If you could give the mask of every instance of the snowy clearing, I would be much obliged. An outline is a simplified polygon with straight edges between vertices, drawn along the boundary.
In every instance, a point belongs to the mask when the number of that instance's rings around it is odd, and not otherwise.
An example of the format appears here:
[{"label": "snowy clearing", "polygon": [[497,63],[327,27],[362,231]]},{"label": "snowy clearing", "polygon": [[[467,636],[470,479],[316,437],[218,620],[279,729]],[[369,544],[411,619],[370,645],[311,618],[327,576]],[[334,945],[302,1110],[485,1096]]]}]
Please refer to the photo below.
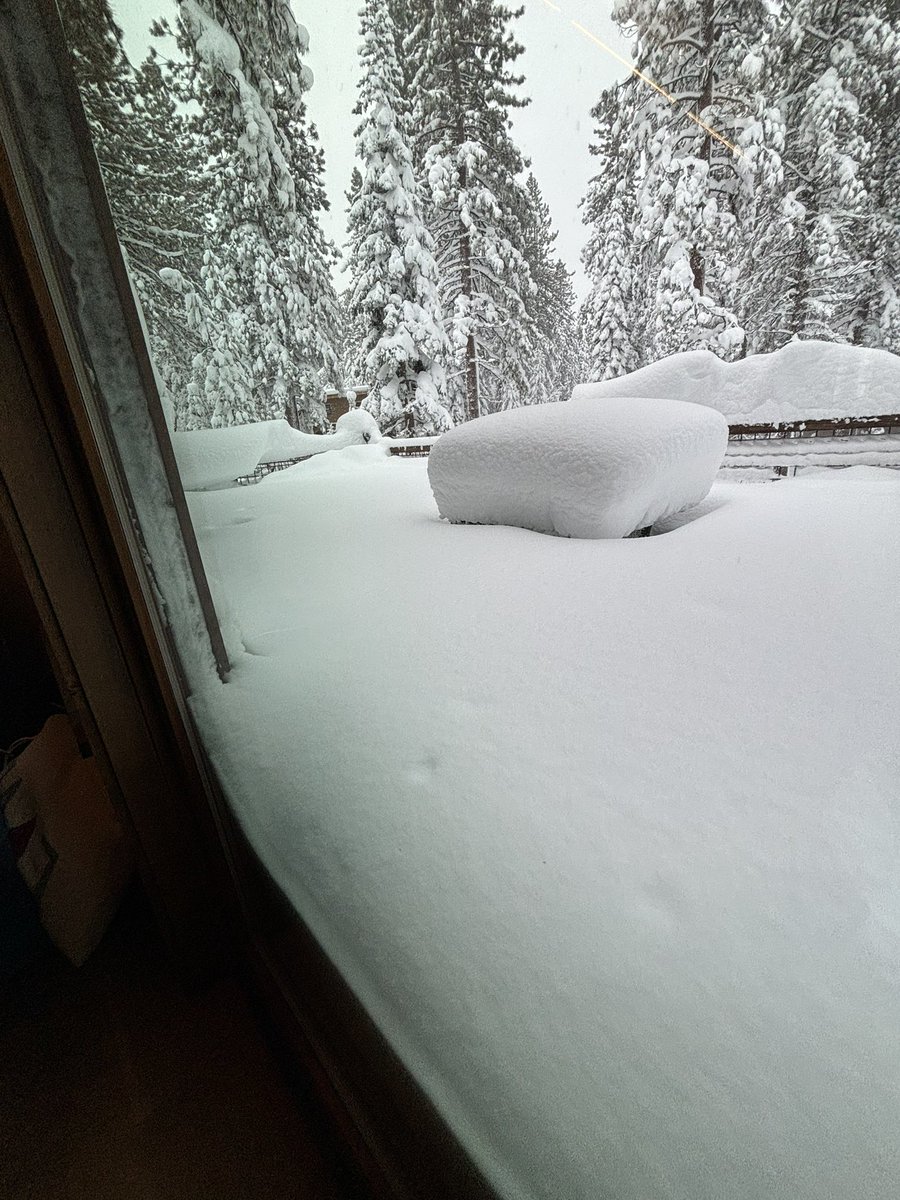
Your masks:
[{"label": "snowy clearing", "polygon": [[359,447],[316,458],[244,490],[198,493],[188,497],[219,602],[229,609],[247,645],[229,681],[193,698],[214,761],[252,842],[399,1053],[503,1196],[563,1200],[893,1200],[900,1190],[900,921],[898,792],[900,475],[849,471],[754,486],[717,482],[703,507],[662,537],[619,541],[566,540],[515,528],[454,526],[438,519],[422,460],[389,458],[383,447]]},{"label": "snowy clearing", "polygon": [[614,397],[657,396],[707,405],[720,411],[731,424],[759,424],[888,415],[900,412],[900,357],[880,349],[810,340],[794,341],[773,353],[753,355],[731,363],[722,361],[709,351],[698,350],[672,355],[619,378],[575,386],[571,400],[580,401]]},{"label": "snowy clearing", "polygon": [[703,406],[665,400],[636,398],[584,406],[561,403],[513,409],[483,417],[450,430],[437,441],[428,459],[428,474],[440,515],[456,523],[501,524],[581,538],[620,538],[701,501],[709,491],[727,446],[728,426],[723,416]]}]

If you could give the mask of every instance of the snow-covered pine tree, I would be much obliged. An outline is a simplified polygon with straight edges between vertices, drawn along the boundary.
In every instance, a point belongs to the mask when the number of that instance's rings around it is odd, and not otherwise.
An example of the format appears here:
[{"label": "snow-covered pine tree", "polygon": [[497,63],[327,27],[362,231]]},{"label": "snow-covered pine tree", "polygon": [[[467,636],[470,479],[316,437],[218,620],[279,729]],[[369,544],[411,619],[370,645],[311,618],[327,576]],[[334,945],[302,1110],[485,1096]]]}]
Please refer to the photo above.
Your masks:
[{"label": "snow-covered pine tree", "polygon": [[885,2],[858,16],[856,26],[859,61],[856,72],[858,89],[861,96],[861,131],[870,148],[866,171],[870,208],[867,243],[862,250],[870,264],[871,281],[861,305],[853,333],[855,340],[900,354],[900,190],[897,186],[897,165],[900,160],[900,9]]},{"label": "snow-covered pine tree", "polygon": [[785,155],[788,182],[799,209],[802,238],[793,261],[793,330],[801,336],[896,346],[897,224],[896,186],[887,180],[895,176],[898,145],[898,84],[900,73],[900,13],[886,0],[830,0],[826,3],[794,0],[780,11],[776,40],[788,118],[788,134]]},{"label": "snow-covered pine tree", "polygon": [[[363,385],[369,374],[365,360],[367,352],[364,348],[366,332],[366,321],[361,316],[351,317],[351,301],[353,288],[352,281],[339,296],[343,334],[341,352],[341,370],[343,377],[349,386]],[[344,194],[347,204],[345,211],[349,234],[348,243],[343,252],[342,270],[346,272],[351,265],[349,256],[353,239],[350,215],[362,192],[362,175],[358,167],[353,166],[350,185]]]},{"label": "snow-covered pine tree", "polygon": [[582,258],[591,287],[582,307],[581,319],[585,336],[589,377],[596,381],[618,377],[642,365],[647,311],[641,291],[647,282],[641,247],[633,235],[636,221],[636,174],[640,159],[636,150],[634,117],[636,81],[632,78],[605,91],[591,113],[596,123],[596,140],[589,150],[597,159],[597,168],[582,202],[583,220],[590,230]]},{"label": "snow-covered pine tree", "polygon": [[702,346],[729,357],[741,348],[745,336],[737,318],[742,252],[741,233],[756,225],[755,199],[779,178],[780,160],[765,127],[777,119],[743,65],[763,57],[770,15],[764,0],[620,0],[613,15],[636,39],[637,65],[678,102],[675,106],[651,87],[642,87],[635,119],[648,130],[646,168],[640,180],[637,201],[640,218],[634,232],[646,247],[655,271],[655,325],[651,357]]},{"label": "snow-covered pine tree", "polygon": [[434,236],[445,322],[451,341],[448,393],[451,415],[456,422],[522,402],[528,390],[527,364],[533,360],[535,334],[526,303],[535,288],[523,252],[525,234],[522,217],[528,206],[519,177],[526,165],[510,134],[510,110],[526,103],[514,91],[523,81],[509,70],[522,51],[508,27],[518,13],[493,0],[405,0],[413,19],[405,53],[415,53],[418,66],[412,81],[413,124],[418,132],[417,151],[426,186],[426,219]]},{"label": "snow-covered pine tree", "polygon": [[361,79],[355,112],[361,119],[356,131],[356,150],[362,166],[357,186],[351,185],[349,265],[353,276],[349,299],[349,318],[363,328],[362,348],[370,390],[365,404],[386,434],[405,436],[437,435],[450,426],[449,414],[441,402],[446,385],[444,364],[449,348],[443,325],[431,236],[423,221],[411,150],[407,138],[400,69],[396,52],[396,34],[386,0],[366,0],[361,13]]},{"label": "snow-covered pine tree", "polygon": [[209,344],[195,360],[195,388],[205,395],[214,425],[284,415],[305,429],[325,428],[323,387],[338,382],[337,344],[340,312],[328,271],[336,253],[324,237],[317,215],[327,204],[321,182],[322,156],[314,126],[308,121],[304,96],[313,79],[302,59],[308,47],[308,32],[295,21],[287,0],[235,0],[226,6],[201,0],[179,0],[179,43],[192,59],[194,94],[202,110],[195,120],[196,135],[210,151],[210,167],[219,191],[209,219],[208,243],[202,270],[208,312]]},{"label": "snow-covered pine tree", "polygon": [[523,251],[535,289],[526,298],[526,306],[534,328],[534,357],[528,365],[529,378],[527,391],[521,402],[528,404],[567,400],[575,383],[584,381],[586,365],[577,324],[575,298],[571,274],[555,250],[556,232],[552,227],[549,209],[534,175],[530,173],[526,182],[525,195],[529,206],[523,220],[525,231]]},{"label": "snow-covered pine tree", "polygon": [[885,2],[857,16],[854,30],[858,59],[853,73],[860,102],[861,134],[869,146],[866,175],[870,209],[866,240],[861,250],[870,265],[870,282],[858,311],[853,330],[853,340],[900,354],[900,190],[897,186],[897,165],[900,160],[900,9]]},{"label": "snow-covered pine tree", "polygon": [[113,19],[108,0],[61,0],[60,8],[85,109],[115,224],[147,324],[151,351],[160,380],[179,409],[184,396],[193,352],[199,347],[196,288],[202,252],[202,201],[199,185],[201,165],[181,114],[177,109],[157,62],[151,57],[135,71],[124,52],[121,31]]}]

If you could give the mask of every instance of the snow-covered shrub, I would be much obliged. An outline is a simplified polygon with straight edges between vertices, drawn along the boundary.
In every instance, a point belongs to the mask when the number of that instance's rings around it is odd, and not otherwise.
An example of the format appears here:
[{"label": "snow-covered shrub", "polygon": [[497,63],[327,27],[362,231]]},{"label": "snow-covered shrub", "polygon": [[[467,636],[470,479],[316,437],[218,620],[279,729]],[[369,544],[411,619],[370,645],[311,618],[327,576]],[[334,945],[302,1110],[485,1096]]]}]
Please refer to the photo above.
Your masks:
[{"label": "snow-covered shrub", "polygon": [[370,412],[361,408],[355,408],[340,416],[335,424],[335,437],[340,437],[342,445],[379,442],[382,436],[376,421]]},{"label": "snow-covered shrub", "polygon": [[703,406],[659,399],[624,399],[589,405],[561,403],[510,410],[480,418],[450,430],[435,442],[428,461],[428,476],[441,516],[454,522],[515,525],[538,531],[585,538],[618,538],[699,502],[708,494],[726,449],[728,428],[723,416]]}]

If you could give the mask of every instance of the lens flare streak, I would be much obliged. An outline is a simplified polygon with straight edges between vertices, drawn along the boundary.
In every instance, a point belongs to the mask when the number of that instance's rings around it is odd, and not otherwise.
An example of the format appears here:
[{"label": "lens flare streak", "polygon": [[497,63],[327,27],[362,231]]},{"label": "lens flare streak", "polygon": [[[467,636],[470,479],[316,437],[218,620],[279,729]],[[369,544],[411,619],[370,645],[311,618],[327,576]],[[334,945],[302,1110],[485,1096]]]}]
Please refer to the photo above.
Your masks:
[{"label": "lens flare streak", "polygon": [[[593,32],[573,18],[568,18],[570,24],[585,37],[598,46],[623,65],[635,76],[662,96],[670,104],[678,110],[679,104],[674,96],[618,53]],[[680,109],[683,115],[700,127],[711,137],[725,146],[737,157],[744,157],[741,149],[703,120],[693,111]],[[566,15],[560,7],[551,0],[541,0],[546,7],[566,19]]]}]

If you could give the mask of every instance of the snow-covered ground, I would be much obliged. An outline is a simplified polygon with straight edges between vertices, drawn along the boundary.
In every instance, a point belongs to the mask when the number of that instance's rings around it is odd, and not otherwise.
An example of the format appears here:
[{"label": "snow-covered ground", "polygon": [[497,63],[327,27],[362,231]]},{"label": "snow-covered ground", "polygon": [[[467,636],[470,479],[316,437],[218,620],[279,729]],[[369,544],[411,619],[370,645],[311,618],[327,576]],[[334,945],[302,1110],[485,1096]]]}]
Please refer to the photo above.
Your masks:
[{"label": "snow-covered ground", "polygon": [[673,518],[665,535],[628,541],[576,541],[513,528],[457,526],[439,521],[422,460],[389,458],[379,446],[359,446],[315,458],[249,488],[189,496],[217,599],[244,638],[231,679],[193,700],[214,760],[253,843],[400,1054],[504,1196],[572,1200],[890,1200],[900,1194],[900,774],[896,732],[900,725],[900,472],[851,469],[754,485],[718,482],[693,519]]}]

